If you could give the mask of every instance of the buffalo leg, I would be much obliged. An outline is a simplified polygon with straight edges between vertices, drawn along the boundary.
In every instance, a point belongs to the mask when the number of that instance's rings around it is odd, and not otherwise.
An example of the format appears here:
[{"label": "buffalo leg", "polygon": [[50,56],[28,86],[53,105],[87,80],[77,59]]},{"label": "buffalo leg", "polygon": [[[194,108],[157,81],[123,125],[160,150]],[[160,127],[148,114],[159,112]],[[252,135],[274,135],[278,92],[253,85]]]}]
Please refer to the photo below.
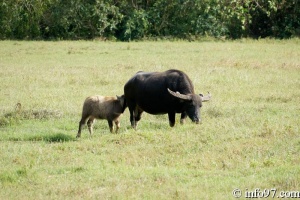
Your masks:
[{"label": "buffalo leg", "polygon": [[108,122],[109,127],[111,134],[113,131],[113,121],[111,120],[107,120]]},{"label": "buffalo leg", "polygon": [[89,118],[89,120],[87,122],[88,129],[91,136],[93,133],[93,126],[94,118]]},{"label": "buffalo leg", "polygon": [[184,124],[185,120],[187,116],[187,115],[184,111],[182,114],[181,112],[180,124]]},{"label": "buffalo leg", "polygon": [[130,115],[130,120],[132,128],[136,129],[136,127],[134,113],[133,109],[130,109],[129,107]]},{"label": "buffalo leg", "polygon": [[128,102],[128,106],[130,114],[130,120],[132,128],[136,129],[135,114],[135,110],[136,104],[133,102]]},{"label": "buffalo leg", "polygon": [[174,127],[175,123],[175,113],[168,113],[169,121],[169,123],[170,127]]},{"label": "buffalo leg", "polygon": [[142,110],[137,107],[136,108],[134,113],[135,117],[135,127],[136,127],[138,122],[141,118],[141,116],[143,112],[143,110]]}]

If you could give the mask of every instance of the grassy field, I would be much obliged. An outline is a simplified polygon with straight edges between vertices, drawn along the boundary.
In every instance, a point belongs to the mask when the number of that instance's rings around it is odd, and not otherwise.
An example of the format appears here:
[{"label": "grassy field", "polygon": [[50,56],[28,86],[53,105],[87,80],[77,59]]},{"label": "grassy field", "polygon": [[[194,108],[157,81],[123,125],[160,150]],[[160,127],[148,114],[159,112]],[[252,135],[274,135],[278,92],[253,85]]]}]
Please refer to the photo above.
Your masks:
[{"label": "grassy field", "polygon": [[[275,188],[277,197],[280,191],[300,191],[300,139],[299,135],[300,117],[300,39],[291,40],[254,40],[186,42],[182,41],[136,42],[129,43],[88,41],[33,42],[23,41],[0,41],[0,195],[0,199],[162,199],[234,199],[232,191],[237,188],[241,190],[243,199],[248,191],[270,189]],[[87,128],[83,130],[81,139],[75,140],[83,102],[87,96],[96,94],[110,96],[123,94],[123,87],[127,80],[138,71],[162,71],[173,68],[185,71],[193,82],[198,93],[212,92],[212,100],[204,104],[201,112],[202,124],[196,125],[189,120],[183,125],[179,125],[179,114],[174,128],[169,128],[167,115],[154,116],[144,113],[136,132],[130,128],[128,108],[121,119],[121,128],[118,134],[110,134],[106,121],[96,121],[93,137],[89,136]],[[15,107],[19,102],[22,107]]]}]

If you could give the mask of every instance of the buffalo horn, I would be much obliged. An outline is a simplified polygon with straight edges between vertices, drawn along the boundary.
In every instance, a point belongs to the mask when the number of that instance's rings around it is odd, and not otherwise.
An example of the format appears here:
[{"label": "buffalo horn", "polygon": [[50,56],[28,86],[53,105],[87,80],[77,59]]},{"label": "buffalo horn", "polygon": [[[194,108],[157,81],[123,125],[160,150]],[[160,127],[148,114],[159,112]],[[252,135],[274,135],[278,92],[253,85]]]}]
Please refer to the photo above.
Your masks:
[{"label": "buffalo horn", "polygon": [[208,91],[208,95],[207,96],[203,96],[201,93],[200,96],[202,100],[202,102],[209,101],[211,99],[211,95]]},{"label": "buffalo horn", "polygon": [[183,100],[191,100],[191,96],[182,94],[178,92],[175,92],[171,90],[168,88],[167,88],[169,93],[175,97],[176,97]]}]

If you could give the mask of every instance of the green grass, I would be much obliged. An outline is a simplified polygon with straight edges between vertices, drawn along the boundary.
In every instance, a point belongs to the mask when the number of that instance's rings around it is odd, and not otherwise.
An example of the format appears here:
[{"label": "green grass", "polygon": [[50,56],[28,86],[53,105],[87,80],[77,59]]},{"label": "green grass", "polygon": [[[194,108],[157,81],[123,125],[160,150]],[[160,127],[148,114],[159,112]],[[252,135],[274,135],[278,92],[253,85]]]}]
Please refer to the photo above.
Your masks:
[{"label": "green grass", "polygon": [[[258,188],[262,190],[275,188],[279,191],[300,190],[300,140],[299,136],[300,112],[300,39],[284,40],[266,40],[213,41],[203,42],[134,42],[128,43],[87,41],[33,42],[23,41],[0,41],[0,199],[231,199],[233,189],[238,188],[244,192]],[[163,71],[171,68],[176,68],[185,71],[193,82],[198,93],[211,92],[213,97],[210,102],[205,103],[201,111],[202,124],[198,125],[194,124],[188,119],[184,125],[179,125],[179,114],[174,128],[169,128],[167,115],[155,116],[144,113],[136,131],[131,129],[127,109],[121,119],[121,128],[119,134],[110,134],[107,121],[96,121],[94,134],[91,138],[86,127],[83,131],[81,140],[75,138],[77,132],[83,101],[87,96],[96,94],[109,96],[122,94],[124,85],[129,78],[138,71]],[[21,109],[16,109],[16,103],[21,103]]]}]

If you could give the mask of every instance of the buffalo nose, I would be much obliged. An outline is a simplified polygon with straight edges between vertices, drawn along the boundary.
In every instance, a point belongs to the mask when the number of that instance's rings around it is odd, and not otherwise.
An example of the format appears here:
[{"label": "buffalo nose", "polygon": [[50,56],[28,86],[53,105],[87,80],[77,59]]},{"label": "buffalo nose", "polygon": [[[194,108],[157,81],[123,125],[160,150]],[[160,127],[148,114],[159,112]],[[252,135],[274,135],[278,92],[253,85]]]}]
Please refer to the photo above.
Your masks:
[{"label": "buffalo nose", "polygon": [[196,118],[196,119],[193,120],[193,122],[195,122],[197,124],[201,123],[201,120],[200,120]]}]

